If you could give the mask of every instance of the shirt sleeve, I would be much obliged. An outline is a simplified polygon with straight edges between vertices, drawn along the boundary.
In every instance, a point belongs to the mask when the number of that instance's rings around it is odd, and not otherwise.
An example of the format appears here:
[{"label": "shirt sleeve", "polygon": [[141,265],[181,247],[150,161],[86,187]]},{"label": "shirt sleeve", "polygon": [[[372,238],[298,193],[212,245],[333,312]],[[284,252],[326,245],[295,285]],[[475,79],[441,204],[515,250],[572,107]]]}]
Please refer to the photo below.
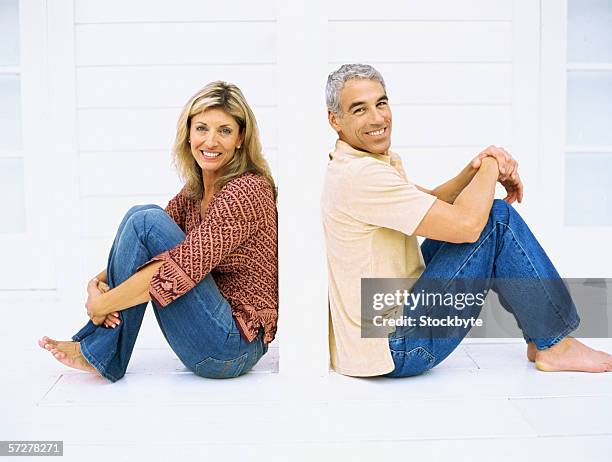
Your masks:
[{"label": "shirt sleeve", "polygon": [[395,167],[374,159],[367,159],[350,182],[350,192],[347,197],[348,208],[349,214],[356,219],[366,223],[399,231],[407,235],[412,235],[419,224],[437,198],[421,191],[402,174],[404,169],[400,167],[402,173]]},{"label": "shirt sleeve", "polygon": [[188,234],[183,242],[151,259],[138,269],[154,261],[164,261],[152,277],[149,289],[150,296],[160,307],[164,307],[188,291],[205,278],[207,274],[238,247],[255,234],[266,218],[262,198],[263,188],[252,181],[237,181],[233,184],[228,183],[218,194],[211,204],[205,220]]},{"label": "shirt sleeve", "polygon": [[185,197],[183,196],[183,192],[185,188],[184,186],[179,193],[170,200],[164,210],[177,224],[185,233],[185,229],[186,210],[187,210]]}]

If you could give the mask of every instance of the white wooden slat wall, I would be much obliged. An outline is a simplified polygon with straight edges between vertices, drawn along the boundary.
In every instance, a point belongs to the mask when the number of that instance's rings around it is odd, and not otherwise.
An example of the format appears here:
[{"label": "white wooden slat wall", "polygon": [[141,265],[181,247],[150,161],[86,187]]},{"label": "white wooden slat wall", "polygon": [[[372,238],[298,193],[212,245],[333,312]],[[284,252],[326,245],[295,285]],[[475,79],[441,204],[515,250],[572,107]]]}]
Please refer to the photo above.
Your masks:
[{"label": "white wooden slat wall", "polygon": [[454,175],[475,155],[491,143],[511,150],[516,135],[513,131],[513,102],[515,92],[513,86],[513,2],[505,0],[455,1],[449,0],[393,2],[377,2],[375,9],[370,1],[330,1],[329,14],[329,71],[346,62],[365,62],[375,66],[385,79],[393,113],[393,149],[402,155],[408,176],[414,181],[427,187],[434,187]]},{"label": "white wooden slat wall", "polygon": [[[369,62],[379,69],[385,77],[394,115],[393,148],[402,155],[410,178],[425,186],[434,186],[458,172],[474,154],[491,143],[511,149],[515,145],[529,147],[536,164],[527,161],[527,170],[537,168],[537,146],[523,128],[538,112],[517,119],[516,104],[524,99],[526,77],[516,63],[524,55],[530,56],[535,45],[517,39],[516,27],[531,10],[525,6],[530,0],[492,0],[378,1],[374,12],[370,0],[305,1],[285,2],[236,0],[225,3],[223,8],[210,8],[207,1],[183,0],[174,2],[74,0],[75,103],[79,166],[80,238],[84,281],[104,266],[118,221],[132,204],[153,202],[163,206],[181,185],[169,162],[176,118],[187,98],[208,81],[221,79],[236,83],[242,89],[257,115],[265,151],[280,188],[279,206],[281,231],[290,231],[280,246],[283,312],[279,334],[293,339],[280,356],[291,360],[288,369],[321,372],[324,360],[326,293],[323,243],[317,209],[321,178],[308,178],[319,174],[336,137],[325,122],[324,89],[326,74],[345,62]],[[307,364],[299,359],[309,347],[313,350]],[[303,121],[305,113],[311,118],[320,115],[321,121]],[[295,143],[304,142],[304,150],[297,149]],[[300,110],[300,116],[287,116]]]},{"label": "white wooden slat wall", "polygon": [[[74,0],[74,38],[77,133],[79,172],[82,278],[86,280],[105,266],[116,228],[129,207],[136,204],[155,203],[163,207],[181,187],[181,181],[171,165],[170,149],[174,138],[176,121],[183,105],[192,94],[210,81],[223,80],[238,84],[256,114],[265,155],[276,177],[277,173],[276,5],[274,0],[255,2],[240,0],[226,2],[223,8],[211,8],[207,2],[184,0],[177,3],[134,0],[130,2]],[[139,345],[158,346],[164,343],[149,315],[139,338]]]},{"label": "white wooden slat wall", "polygon": [[230,2],[222,8],[212,8],[203,1],[183,1],[179,3],[135,1],[128,2],[112,1],[102,3],[86,0],[74,0],[74,29],[77,101],[77,133],[80,167],[80,181],[83,264],[86,275],[93,274],[102,267],[118,222],[130,206],[139,203],[157,203],[162,206],[180,189],[180,180],[171,166],[170,152],[177,118],[183,105],[192,94],[208,82],[220,79],[235,83],[241,88],[257,116],[264,149],[274,174],[276,170],[276,49],[275,2],[269,0],[255,3],[244,0]]}]

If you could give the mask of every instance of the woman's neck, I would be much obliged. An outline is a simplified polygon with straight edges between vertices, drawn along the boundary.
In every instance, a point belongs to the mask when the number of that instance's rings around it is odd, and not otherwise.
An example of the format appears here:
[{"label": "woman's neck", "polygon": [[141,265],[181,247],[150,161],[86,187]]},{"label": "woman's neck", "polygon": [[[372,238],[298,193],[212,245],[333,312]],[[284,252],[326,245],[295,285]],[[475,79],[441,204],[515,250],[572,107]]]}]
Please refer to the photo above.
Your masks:
[{"label": "woman's neck", "polygon": [[214,186],[216,179],[216,175],[209,173],[203,172],[204,199],[205,198],[209,197],[214,194]]}]

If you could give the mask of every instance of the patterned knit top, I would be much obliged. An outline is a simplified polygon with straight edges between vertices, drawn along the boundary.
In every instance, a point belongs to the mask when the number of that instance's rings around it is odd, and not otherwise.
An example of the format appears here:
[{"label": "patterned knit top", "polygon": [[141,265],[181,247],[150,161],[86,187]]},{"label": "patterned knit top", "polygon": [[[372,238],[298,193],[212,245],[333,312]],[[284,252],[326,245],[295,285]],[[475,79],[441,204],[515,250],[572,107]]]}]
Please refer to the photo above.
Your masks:
[{"label": "patterned knit top", "polygon": [[255,339],[261,327],[263,331],[263,342],[267,344],[273,340],[276,332],[278,313],[278,263],[277,240],[277,212],[272,187],[260,174],[246,173],[229,182],[214,195],[202,221],[200,209],[201,201],[187,199],[184,194],[185,187],[169,202],[165,210],[186,234],[185,240],[176,246],[154,257],[139,268],[157,260],[164,262],[153,276],[149,288],[149,294],[161,309],[191,289],[211,273],[221,293],[230,304],[233,316],[243,336],[249,341]]}]

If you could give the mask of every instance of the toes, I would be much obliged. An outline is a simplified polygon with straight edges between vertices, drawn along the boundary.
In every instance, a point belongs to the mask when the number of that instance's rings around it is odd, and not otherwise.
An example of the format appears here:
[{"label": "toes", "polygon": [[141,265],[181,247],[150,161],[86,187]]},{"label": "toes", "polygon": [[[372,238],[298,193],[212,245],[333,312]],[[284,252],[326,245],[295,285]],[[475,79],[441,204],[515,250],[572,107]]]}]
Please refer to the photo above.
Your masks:
[{"label": "toes", "polygon": [[52,347],[51,352],[56,358],[61,359],[65,356],[65,353],[60,350],[53,348]]}]

